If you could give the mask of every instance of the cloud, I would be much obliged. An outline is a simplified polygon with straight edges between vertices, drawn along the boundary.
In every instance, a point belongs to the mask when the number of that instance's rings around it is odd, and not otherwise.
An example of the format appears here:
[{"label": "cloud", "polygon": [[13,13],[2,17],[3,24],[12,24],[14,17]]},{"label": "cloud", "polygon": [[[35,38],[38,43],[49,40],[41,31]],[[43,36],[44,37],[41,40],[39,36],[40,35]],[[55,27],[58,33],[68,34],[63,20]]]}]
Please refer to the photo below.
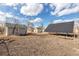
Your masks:
[{"label": "cloud", "polygon": [[3,24],[6,22],[6,17],[12,17],[10,14],[6,13],[0,11],[0,23]]},{"label": "cloud", "polygon": [[4,15],[4,13],[0,11],[0,15]]},{"label": "cloud", "polygon": [[15,6],[19,3],[4,3],[4,5],[11,6]]},{"label": "cloud", "polygon": [[39,27],[41,24],[43,20],[42,18],[38,18],[28,21],[34,24],[34,27]]},{"label": "cloud", "polygon": [[19,17],[15,16],[10,13],[5,13],[0,11],[0,23],[3,22],[1,23],[9,22],[10,22],[10,23],[14,21],[13,19],[18,19],[16,20],[21,19]]},{"label": "cloud", "polygon": [[69,9],[66,9],[58,13],[59,16],[66,15],[79,12],[79,6],[77,6],[77,7]]},{"label": "cloud", "polygon": [[0,23],[4,22],[5,20],[5,18],[1,12],[0,13]]},{"label": "cloud", "polygon": [[5,17],[12,18],[20,19],[20,18],[11,14],[11,12],[5,12],[7,13],[0,11],[0,16],[2,17],[4,17],[7,18]]},{"label": "cloud", "polygon": [[6,12],[5,17],[15,17],[9,13],[7,13]]},{"label": "cloud", "polygon": [[53,11],[50,12],[52,15],[61,16],[70,14],[79,12],[79,4],[77,3],[58,3],[60,4],[56,3],[52,3],[51,5],[50,3],[50,7],[51,7]]},{"label": "cloud", "polygon": [[54,4],[50,4],[50,6],[53,10],[54,9],[53,15],[55,15],[63,9],[66,8],[70,7],[69,6],[69,4],[65,3],[52,3]]},{"label": "cloud", "polygon": [[37,18],[28,22],[34,23],[38,23],[42,22],[42,19],[41,18]]},{"label": "cloud", "polygon": [[4,13],[0,11],[0,23],[4,21],[5,21],[5,13]]},{"label": "cloud", "polygon": [[67,19],[63,20],[63,19],[54,20],[53,23],[61,23],[66,22],[75,21],[79,21],[79,18],[75,18],[73,19]]},{"label": "cloud", "polygon": [[24,15],[31,16],[35,16],[39,14],[43,9],[43,4],[39,4],[37,3],[35,4],[27,4],[24,6],[22,6],[21,11],[22,14]]},{"label": "cloud", "polygon": [[17,5],[20,3],[0,3],[0,6],[6,6],[11,7],[16,10],[17,10]]},{"label": "cloud", "polygon": [[[16,19],[18,22],[20,22],[20,23],[23,21],[25,22],[28,19],[23,17],[19,17],[14,15],[9,12],[6,13],[5,12],[0,11],[0,23],[2,21],[6,22],[7,19],[7,22],[11,22],[11,21],[13,22]],[[21,19],[21,20],[20,20]],[[21,21],[21,22],[20,21]]]},{"label": "cloud", "polygon": [[62,23],[64,21],[61,19],[57,19],[59,20],[54,20],[53,23]]}]

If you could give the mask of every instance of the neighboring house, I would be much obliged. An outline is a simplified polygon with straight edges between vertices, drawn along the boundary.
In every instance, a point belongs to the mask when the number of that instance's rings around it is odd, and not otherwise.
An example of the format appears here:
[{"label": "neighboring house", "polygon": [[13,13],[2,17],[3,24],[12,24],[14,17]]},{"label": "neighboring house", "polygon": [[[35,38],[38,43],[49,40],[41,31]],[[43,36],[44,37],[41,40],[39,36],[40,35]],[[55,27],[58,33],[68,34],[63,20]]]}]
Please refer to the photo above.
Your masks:
[{"label": "neighboring house", "polygon": [[28,22],[27,27],[27,33],[33,33],[34,31],[34,25],[32,23]]},{"label": "neighboring house", "polygon": [[[16,27],[15,24],[7,23],[3,26],[2,27],[4,30],[3,30],[3,34],[5,34],[7,36],[7,35],[25,35],[27,33],[27,27],[25,25],[20,25],[19,23]],[[1,26],[0,27],[1,27]],[[14,29],[15,28],[15,29]]]},{"label": "neighboring house", "polygon": [[67,33],[79,34],[79,21],[71,21],[69,22],[57,23],[53,24],[49,24],[45,30],[45,32],[54,33],[58,33],[58,34],[62,33],[66,33],[69,34]]},{"label": "neighboring house", "polygon": [[35,33],[40,33],[44,32],[44,29],[41,27],[35,27],[34,30]]},{"label": "neighboring house", "polygon": [[27,27],[27,33],[33,33],[34,32],[34,28],[32,27]]},{"label": "neighboring house", "polygon": [[40,33],[41,31],[39,27],[35,27],[34,29],[34,33]]}]

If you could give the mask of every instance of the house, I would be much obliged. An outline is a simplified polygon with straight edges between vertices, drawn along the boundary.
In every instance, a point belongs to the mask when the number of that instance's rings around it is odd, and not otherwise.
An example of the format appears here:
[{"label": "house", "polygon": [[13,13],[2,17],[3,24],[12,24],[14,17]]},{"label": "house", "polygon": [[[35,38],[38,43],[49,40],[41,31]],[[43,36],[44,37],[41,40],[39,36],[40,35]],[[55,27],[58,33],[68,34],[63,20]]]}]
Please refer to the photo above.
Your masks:
[{"label": "house", "polygon": [[2,32],[3,34],[7,36],[8,35],[25,35],[27,32],[27,27],[25,25],[17,24],[6,23],[6,25],[5,23],[2,27],[1,25],[0,27],[4,29]]},{"label": "house", "polygon": [[32,27],[27,27],[27,33],[33,33],[34,32],[34,28]]},{"label": "house", "polygon": [[42,26],[38,27],[35,27],[34,29],[34,33],[40,33],[44,32],[44,27],[40,27]]},{"label": "house", "polygon": [[62,33],[69,34],[79,34],[79,21],[69,21],[71,22],[67,22],[59,23],[49,24],[45,30],[45,32],[54,33],[60,34],[60,33],[64,34]]},{"label": "house", "polygon": [[41,33],[42,32],[41,28],[37,27],[35,27],[34,32],[35,33]]}]

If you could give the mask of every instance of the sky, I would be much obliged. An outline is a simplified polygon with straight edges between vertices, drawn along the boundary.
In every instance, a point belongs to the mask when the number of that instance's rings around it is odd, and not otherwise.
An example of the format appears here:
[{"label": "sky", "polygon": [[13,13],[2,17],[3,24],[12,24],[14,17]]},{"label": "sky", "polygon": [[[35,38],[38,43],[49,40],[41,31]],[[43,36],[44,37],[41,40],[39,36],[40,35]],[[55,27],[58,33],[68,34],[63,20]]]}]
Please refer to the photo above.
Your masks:
[{"label": "sky", "polygon": [[34,24],[34,26],[39,26],[42,22],[44,26],[47,26],[51,23],[56,23],[67,22],[71,21],[75,20],[73,21],[79,20],[79,3],[0,3],[0,23],[10,22],[11,23],[15,23],[15,20],[17,20],[16,23],[25,24],[26,25],[28,21]]}]

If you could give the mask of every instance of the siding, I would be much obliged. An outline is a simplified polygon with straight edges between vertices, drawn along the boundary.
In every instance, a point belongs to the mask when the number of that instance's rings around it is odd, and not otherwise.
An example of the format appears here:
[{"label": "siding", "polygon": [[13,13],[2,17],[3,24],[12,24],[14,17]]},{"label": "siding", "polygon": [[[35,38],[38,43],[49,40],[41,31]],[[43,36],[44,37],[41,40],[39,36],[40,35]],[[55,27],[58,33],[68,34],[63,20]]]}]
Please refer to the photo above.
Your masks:
[{"label": "siding", "polygon": [[[27,28],[19,28],[18,30],[16,29],[15,28],[14,35],[25,35],[27,31]],[[12,35],[13,33],[13,28],[8,28],[8,35]]]}]

